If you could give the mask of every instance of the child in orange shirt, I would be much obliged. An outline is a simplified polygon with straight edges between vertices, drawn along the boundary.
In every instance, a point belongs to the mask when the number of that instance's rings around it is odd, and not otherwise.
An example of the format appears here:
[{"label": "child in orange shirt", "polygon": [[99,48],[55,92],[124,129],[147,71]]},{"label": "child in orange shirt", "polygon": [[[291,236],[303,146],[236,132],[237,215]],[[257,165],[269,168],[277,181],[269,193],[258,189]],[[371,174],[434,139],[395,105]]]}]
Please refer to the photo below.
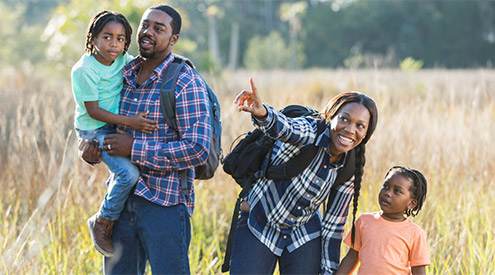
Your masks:
[{"label": "child in orange shirt", "polygon": [[427,182],[425,178],[419,171],[401,166],[393,166],[387,173],[378,197],[381,210],[380,212],[364,214],[359,217],[352,229],[352,233],[348,235],[344,242],[351,247],[339,267],[336,274],[351,274],[356,268],[360,261],[361,263],[357,274],[426,274],[425,265],[431,265],[428,254],[425,233],[420,227],[412,222],[408,217],[417,215],[421,208],[425,199],[427,190]]}]

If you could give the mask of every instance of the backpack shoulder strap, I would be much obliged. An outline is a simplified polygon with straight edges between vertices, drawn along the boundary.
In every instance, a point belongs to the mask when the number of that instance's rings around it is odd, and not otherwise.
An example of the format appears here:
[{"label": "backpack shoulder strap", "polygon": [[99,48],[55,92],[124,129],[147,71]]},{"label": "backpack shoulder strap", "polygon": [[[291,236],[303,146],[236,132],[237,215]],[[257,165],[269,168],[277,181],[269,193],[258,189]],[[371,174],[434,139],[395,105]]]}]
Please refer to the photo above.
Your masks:
[{"label": "backpack shoulder strap", "polygon": [[163,115],[166,122],[169,126],[171,128],[178,132],[178,129],[176,119],[175,106],[176,102],[175,93],[176,86],[179,73],[183,67],[186,62],[185,60],[177,57],[175,57],[174,61],[168,65],[165,71],[164,75],[162,79],[160,91],[160,102]]},{"label": "backpack shoulder strap", "polygon": [[[179,133],[177,125],[175,108],[176,104],[175,91],[179,73],[183,67],[186,62],[185,60],[179,57],[175,57],[173,61],[168,66],[165,70],[162,80],[161,84],[160,93],[160,103],[163,115],[166,122],[168,126],[178,133]],[[180,170],[179,173],[179,179],[183,196],[185,196],[186,200],[188,199],[187,170]]]}]

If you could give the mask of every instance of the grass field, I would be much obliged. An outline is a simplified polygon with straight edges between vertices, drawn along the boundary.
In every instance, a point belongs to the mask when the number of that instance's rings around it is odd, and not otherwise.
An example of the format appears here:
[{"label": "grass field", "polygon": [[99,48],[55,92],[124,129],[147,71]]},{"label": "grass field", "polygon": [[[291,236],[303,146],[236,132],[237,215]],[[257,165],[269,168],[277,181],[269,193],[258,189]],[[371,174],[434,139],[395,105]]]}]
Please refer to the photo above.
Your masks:
[{"label": "grass field", "polygon": [[[232,102],[239,90],[248,88],[248,77],[253,75],[263,100],[278,108],[293,103],[309,105],[321,110],[329,98],[342,91],[360,90],[374,98],[378,106],[379,116],[377,130],[367,146],[367,162],[359,206],[359,213],[379,210],[376,197],[386,171],[392,165],[406,165],[421,170],[429,181],[427,201],[414,221],[426,230],[432,265],[427,270],[429,274],[495,274],[495,207],[493,203],[495,196],[495,151],[492,146],[495,135],[495,70],[427,70],[409,74],[392,70],[351,71],[347,70],[314,70],[293,72],[247,72],[225,73],[220,77],[207,77],[208,81],[220,97],[222,108],[224,151],[228,151],[232,140],[252,127],[247,115],[238,113]],[[0,191],[0,274],[78,274],[101,273],[102,266],[101,255],[93,249],[85,220],[97,210],[105,192],[104,182],[109,173],[103,165],[92,169],[77,158],[75,134],[72,127],[74,105],[68,80],[55,78],[28,68],[22,71],[4,68],[0,77]],[[226,236],[238,187],[220,168],[213,180],[196,182],[197,201],[193,223],[193,237],[190,249],[191,270],[193,274],[218,274],[222,263]]]}]

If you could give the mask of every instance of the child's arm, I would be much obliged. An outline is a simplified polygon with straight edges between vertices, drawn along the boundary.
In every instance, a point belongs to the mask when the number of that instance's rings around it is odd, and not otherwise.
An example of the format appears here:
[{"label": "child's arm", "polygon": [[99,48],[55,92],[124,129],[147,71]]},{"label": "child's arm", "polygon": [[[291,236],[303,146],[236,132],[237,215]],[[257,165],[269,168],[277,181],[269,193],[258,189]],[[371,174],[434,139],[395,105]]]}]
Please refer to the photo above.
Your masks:
[{"label": "child's arm", "polygon": [[415,266],[411,267],[411,271],[413,275],[425,275],[426,273],[426,266],[424,265],[420,265],[422,266]]},{"label": "child's arm", "polygon": [[131,117],[119,115],[109,112],[103,109],[98,106],[98,101],[85,101],[84,105],[90,117],[97,120],[107,123],[111,124],[122,125],[130,127],[135,130],[141,131],[145,133],[151,133],[157,129],[157,123],[152,120],[144,118],[150,112],[143,112]]},{"label": "child's arm", "polygon": [[359,255],[357,251],[351,248],[350,248],[348,252],[341,262],[337,271],[335,274],[352,274],[352,273],[355,269],[356,268],[359,261]]}]

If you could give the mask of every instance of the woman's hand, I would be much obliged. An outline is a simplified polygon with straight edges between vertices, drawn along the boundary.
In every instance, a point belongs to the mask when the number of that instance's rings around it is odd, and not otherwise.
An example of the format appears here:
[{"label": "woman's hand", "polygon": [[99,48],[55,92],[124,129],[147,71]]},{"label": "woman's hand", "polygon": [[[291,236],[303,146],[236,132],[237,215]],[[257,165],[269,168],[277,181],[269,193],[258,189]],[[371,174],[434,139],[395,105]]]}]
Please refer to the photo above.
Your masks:
[{"label": "woman's hand", "polygon": [[234,104],[238,104],[238,110],[250,113],[259,118],[263,119],[267,117],[268,113],[261,100],[258,94],[252,77],[250,77],[250,83],[251,89],[250,91],[244,90],[240,92],[234,100]]}]

